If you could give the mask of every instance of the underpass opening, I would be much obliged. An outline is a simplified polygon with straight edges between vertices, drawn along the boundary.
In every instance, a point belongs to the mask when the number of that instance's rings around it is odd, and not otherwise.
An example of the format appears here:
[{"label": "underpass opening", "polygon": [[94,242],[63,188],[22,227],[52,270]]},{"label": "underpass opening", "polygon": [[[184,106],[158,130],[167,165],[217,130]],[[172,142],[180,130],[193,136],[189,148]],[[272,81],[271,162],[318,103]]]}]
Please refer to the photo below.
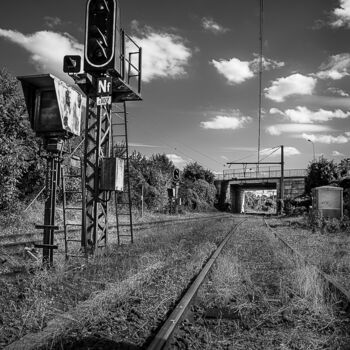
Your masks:
[{"label": "underpass opening", "polygon": [[269,183],[243,184],[230,184],[231,209],[232,213],[243,213],[266,214],[274,214],[276,213],[278,193],[279,189],[279,184],[276,182],[267,182]]},{"label": "underpass opening", "polygon": [[258,214],[262,213],[267,214],[277,214],[277,190],[245,190],[243,200],[241,212],[244,213]]}]

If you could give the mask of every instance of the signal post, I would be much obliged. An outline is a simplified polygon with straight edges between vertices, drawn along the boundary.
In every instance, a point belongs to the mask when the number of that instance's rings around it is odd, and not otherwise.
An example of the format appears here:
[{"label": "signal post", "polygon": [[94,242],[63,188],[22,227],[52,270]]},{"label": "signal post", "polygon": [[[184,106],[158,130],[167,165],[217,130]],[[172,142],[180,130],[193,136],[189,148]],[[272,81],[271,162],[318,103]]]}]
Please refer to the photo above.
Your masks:
[{"label": "signal post", "polygon": [[[128,101],[141,100],[140,91],[141,68],[133,66],[129,52],[129,59],[126,58],[125,47],[125,41],[126,35],[120,27],[120,12],[118,0],[88,0],[86,10],[86,23],[84,57],[84,67],[85,73],[78,84],[87,95],[87,109],[85,127],[85,139],[84,162],[86,197],[85,222],[83,219],[83,234],[85,234],[85,248],[94,254],[99,247],[106,247],[108,240],[108,203],[113,193],[123,190],[116,184],[124,181],[124,161],[128,162],[127,141],[126,134],[126,159],[117,159],[113,154],[114,148],[118,146],[113,143],[113,124],[112,108],[113,104],[122,103]],[[133,89],[129,84],[131,78],[137,76],[137,88]],[[130,225],[132,231],[131,210],[131,198],[128,202],[130,213]],[[138,53],[138,63],[141,64],[141,49]],[[124,66],[128,67],[126,72]],[[117,216],[117,226],[119,221]]]}]

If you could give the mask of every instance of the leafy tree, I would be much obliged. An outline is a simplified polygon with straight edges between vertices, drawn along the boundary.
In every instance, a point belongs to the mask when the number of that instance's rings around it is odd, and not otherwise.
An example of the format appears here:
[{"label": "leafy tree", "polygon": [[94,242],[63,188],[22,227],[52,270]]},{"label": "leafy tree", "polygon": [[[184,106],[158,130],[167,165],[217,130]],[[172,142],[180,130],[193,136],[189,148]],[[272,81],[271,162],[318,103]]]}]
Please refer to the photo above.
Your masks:
[{"label": "leafy tree", "polygon": [[346,176],[348,173],[350,169],[350,158],[345,158],[347,159],[342,159],[338,166],[338,169],[340,177]]},{"label": "leafy tree", "polygon": [[0,72],[0,209],[9,209],[19,198],[23,198],[24,194],[31,192],[36,183],[41,179],[42,174],[40,170],[40,166],[41,162],[38,158],[39,143],[30,127],[29,121],[25,111],[25,104],[17,80],[8,73],[5,69],[1,69]]},{"label": "leafy tree", "polygon": [[207,209],[213,207],[216,196],[216,189],[214,185],[214,174],[209,170],[204,169],[203,167],[196,162],[194,162],[187,165],[186,166],[183,171],[183,179],[179,193],[181,198],[182,196],[185,206],[191,209],[200,210]]},{"label": "leafy tree", "polygon": [[194,181],[201,179],[211,184],[214,182],[215,175],[209,170],[204,169],[201,165],[196,162],[192,162],[194,163],[187,164],[183,171],[183,175],[184,179],[188,179]]},{"label": "leafy tree", "polygon": [[338,178],[337,165],[333,161],[328,160],[322,157],[314,161],[309,164],[307,170],[307,174],[305,186],[307,194],[310,194],[312,188],[322,186],[329,185],[330,183]]},{"label": "leafy tree", "polygon": [[132,193],[132,199],[134,204],[140,205],[142,186],[144,190],[144,202],[149,209],[154,209],[163,207],[167,202],[167,189],[170,185],[174,165],[170,159],[164,154],[159,154],[153,155],[149,158],[147,158],[139,152],[133,152],[130,158],[130,173]]}]

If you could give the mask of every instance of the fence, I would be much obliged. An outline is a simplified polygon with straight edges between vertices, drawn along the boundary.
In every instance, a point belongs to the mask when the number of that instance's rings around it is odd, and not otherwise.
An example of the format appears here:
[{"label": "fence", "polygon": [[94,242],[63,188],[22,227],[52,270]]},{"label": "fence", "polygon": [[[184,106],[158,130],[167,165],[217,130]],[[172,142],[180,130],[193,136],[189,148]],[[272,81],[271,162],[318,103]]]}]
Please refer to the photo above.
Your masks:
[{"label": "fence", "polygon": [[[258,171],[256,170],[247,169],[245,172],[240,169],[230,169],[224,170],[222,174],[216,174],[216,180],[244,179],[270,178],[281,178],[281,170],[274,168],[260,168]],[[284,177],[306,177],[306,169],[284,169]]]}]

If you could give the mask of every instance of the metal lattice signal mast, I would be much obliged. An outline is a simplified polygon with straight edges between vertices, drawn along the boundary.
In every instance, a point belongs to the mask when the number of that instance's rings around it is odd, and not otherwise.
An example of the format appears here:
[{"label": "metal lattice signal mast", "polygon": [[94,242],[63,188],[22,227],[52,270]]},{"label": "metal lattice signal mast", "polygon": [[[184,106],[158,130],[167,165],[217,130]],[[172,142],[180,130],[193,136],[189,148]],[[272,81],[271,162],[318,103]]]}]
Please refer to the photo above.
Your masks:
[{"label": "metal lattice signal mast", "polygon": [[[141,100],[140,92],[141,86],[141,48],[128,37],[120,27],[120,12],[118,0],[88,0],[86,7],[86,19],[84,61],[84,74],[74,74],[77,69],[74,59],[66,59],[67,64],[71,64],[74,79],[87,96],[87,109],[85,127],[85,139],[84,162],[86,205],[82,223],[83,227],[83,247],[94,253],[98,247],[102,247],[107,244],[108,234],[108,203],[113,192],[120,191],[117,176],[120,180],[122,168],[122,176],[124,180],[124,168],[113,154],[113,128],[116,124],[113,120],[115,116],[112,112],[112,106],[119,103],[123,104],[127,101]],[[134,49],[126,55],[126,40]],[[136,81],[135,89],[131,85],[131,80]],[[131,199],[127,203],[131,207]],[[129,147],[126,140],[125,148]],[[122,157],[123,162],[128,160]],[[125,183],[129,183],[128,178]]]}]

